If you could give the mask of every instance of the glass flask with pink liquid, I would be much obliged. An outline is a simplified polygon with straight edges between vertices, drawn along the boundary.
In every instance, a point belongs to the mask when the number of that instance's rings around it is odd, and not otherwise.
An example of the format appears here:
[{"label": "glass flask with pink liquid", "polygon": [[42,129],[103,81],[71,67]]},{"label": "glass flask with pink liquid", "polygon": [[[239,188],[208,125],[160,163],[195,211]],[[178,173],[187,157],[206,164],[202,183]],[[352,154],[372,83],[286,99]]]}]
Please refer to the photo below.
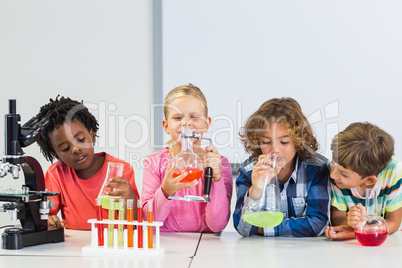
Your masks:
[{"label": "glass flask with pink liquid", "polygon": [[365,207],[364,214],[358,222],[355,227],[355,235],[357,240],[361,245],[366,246],[379,246],[384,243],[388,235],[389,230],[386,222],[383,217],[382,217],[377,214],[377,195],[376,190],[372,189],[366,189],[365,194]]}]

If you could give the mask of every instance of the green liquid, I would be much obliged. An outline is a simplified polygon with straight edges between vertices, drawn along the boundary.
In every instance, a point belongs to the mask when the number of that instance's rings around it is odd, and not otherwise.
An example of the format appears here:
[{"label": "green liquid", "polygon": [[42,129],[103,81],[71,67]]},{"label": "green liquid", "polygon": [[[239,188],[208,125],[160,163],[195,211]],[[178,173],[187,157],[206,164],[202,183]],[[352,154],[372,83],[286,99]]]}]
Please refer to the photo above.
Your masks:
[{"label": "green liquid", "polygon": [[[118,245],[119,247],[123,247],[124,241],[123,236],[124,232],[124,228],[123,224],[119,224],[118,227]],[[118,220],[120,221],[124,221],[124,211],[125,213],[124,207],[123,209],[119,209]]]},{"label": "green liquid", "polygon": [[260,227],[274,227],[278,225],[282,222],[283,218],[283,213],[281,212],[275,212],[257,211],[259,212],[254,212],[247,214],[243,214],[243,218],[244,220],[252,225]]},{"label": "green liquid", "polygon": [[120,209],[120,203],[116,201],[116,200],[121,197],[119,196],[113,196],[103,195],[105,196],[101,196],[101,205],[103,209],[109,209],[109,200],[112,198],[116,199],[115,200],[114,208],[116,209]]},{"label": "green liquid", "polygon": [[[113,246],[114,242],[114,224],[108,224],[108,247]],[[112,221],[114,220],[115,212],[115,210],[113,209],[109,209],[109,217],[108,219]]]}]

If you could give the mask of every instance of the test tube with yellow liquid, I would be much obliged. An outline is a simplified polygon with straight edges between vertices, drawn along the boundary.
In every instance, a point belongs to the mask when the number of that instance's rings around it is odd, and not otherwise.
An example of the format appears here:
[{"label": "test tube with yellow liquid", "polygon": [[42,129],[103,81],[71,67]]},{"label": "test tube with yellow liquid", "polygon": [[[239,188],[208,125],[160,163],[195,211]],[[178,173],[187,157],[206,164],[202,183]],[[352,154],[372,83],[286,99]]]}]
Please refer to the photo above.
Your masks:
[{"label": "test tube with yellow liquid", "polygon": [[[120,221],[124,221],[125,211],[125,201],[124,199],[120,199],[119,201],[118,214],[118,220]],[[123,247],[124,243],[124,226],[123,224],[119,224],[118,227],[118,238],[117,236],[118,242],[118,247]]]},{"label": "test tube with yellow liquid", "polygon": [[[115,220],[115,202],[114,198],[110,198],[112,199],[109,199],[109,209],[108,220],[113,221]],[[114,242],[114,224],[108,224],[108,246],[111,247],[113,246]]]}]

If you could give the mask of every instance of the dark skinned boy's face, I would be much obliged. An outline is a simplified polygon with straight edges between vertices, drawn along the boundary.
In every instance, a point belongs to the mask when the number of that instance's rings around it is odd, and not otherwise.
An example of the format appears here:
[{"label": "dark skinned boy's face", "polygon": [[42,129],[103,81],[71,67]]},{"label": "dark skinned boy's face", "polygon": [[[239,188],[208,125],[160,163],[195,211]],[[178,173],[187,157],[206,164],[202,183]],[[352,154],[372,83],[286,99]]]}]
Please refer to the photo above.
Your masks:
[{"label": "dark skinned boy's face", "polygon": [[49,136],[52,146],[56,154],[55,157],[63,162],[75,170],[80,171],[90,169],[94,161],[94,149],[93,144],[95,140],[95,134],[92,130],[88,131],[82,123],[73,119],[71,123],[65,123],[51,132]]}]

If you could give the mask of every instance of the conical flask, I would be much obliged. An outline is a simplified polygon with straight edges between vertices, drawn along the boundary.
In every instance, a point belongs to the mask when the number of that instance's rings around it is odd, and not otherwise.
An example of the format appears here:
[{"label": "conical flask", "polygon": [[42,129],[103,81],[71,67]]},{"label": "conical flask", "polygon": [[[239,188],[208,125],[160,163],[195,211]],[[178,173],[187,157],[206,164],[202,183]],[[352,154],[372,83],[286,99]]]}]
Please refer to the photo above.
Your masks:
[{"label": "conical flask", "polygon": [[366,189],[365,194],[365,214],[357,223],[355,227],[355,234],[356,238],[361,245],[366,246],[378,246],[382,244],[386,240],[389,231],[388,226],[384,218],[377,214],[377,195],[376,190],[372,189]]},{"label": "conical flask", "polygon": [[264,182],[258,185],[253,185],[246,202],[242,210],[242,216],[244,220],[252,225],[260,227],[274,227],[280,224],[283,219],[283,214],[280,195],[279,184],[277,175],[278,167],[283,167],[284,159],[279,157],[275,154],[268,154],[269,164],[273,171],[267,174]]},{"label": "conical flask", "polygon": [[186,172],[189,174],[181,180],[181,182],[190,182],[196,179],[197,180],[201,178],[203,171],[203,164],[201,159],[198,155],[193,152],[193,144],[194,132],[188,128],[185,128],[181,133],[181,143],[182,145],[180,153],[176,155],[173,159],[172,165],[175,169],[173,176],[174,178],[181,175],[182,173]]}]

